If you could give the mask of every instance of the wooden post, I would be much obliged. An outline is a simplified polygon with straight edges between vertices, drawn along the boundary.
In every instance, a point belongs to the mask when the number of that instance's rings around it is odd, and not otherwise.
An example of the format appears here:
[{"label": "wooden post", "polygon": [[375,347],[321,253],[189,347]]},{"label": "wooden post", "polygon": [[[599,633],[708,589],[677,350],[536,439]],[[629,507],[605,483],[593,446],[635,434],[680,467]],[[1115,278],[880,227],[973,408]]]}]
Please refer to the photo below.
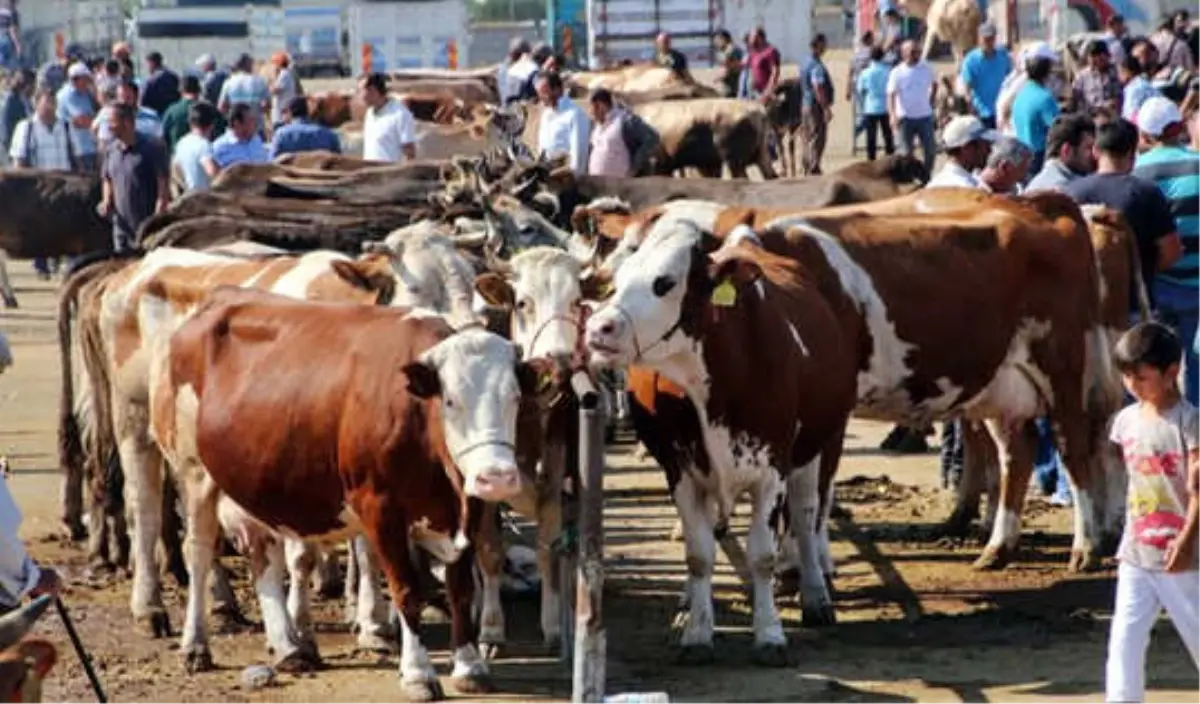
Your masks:
[{"label": "wooden post", "polygon": [[575,636],[572,702],[601,702],[605,696],[606,640],[602,611],[604,571],[603,556],[603,540],[604,415],[597,390],[586,372],[578,372],[571,379],[579,403],[580,425],[579,431],[580,483],[578,488],[579,508],[578,533],[579,537],[578,580],[575,596]]}]

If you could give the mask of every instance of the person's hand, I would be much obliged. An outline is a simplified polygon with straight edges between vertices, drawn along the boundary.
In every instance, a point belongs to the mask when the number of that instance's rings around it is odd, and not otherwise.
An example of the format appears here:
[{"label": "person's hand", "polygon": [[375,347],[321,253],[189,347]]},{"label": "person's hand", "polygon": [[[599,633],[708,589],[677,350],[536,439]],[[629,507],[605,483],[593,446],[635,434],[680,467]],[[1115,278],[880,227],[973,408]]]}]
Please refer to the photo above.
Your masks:
[{"label": "person's hand", "polygon": [[156,213],[161,213],[165,211],[169,206],[170,202],[169,198],[165,197],[161,197],[157,200],[156,207]]},{"label": "person's hand", "polygon": [[43,595],[58,596],[62,587],[61,579],[58,574],[54,569],[47,567],[42,567],[38,582],[30,592],[31,597],[36,598]]},{"label": "person's hand", "polygon": [[1196,546],[1194,541],[1185,540],[1180,536],[1169,543],[1164,555],[1164,570],[1169,573],[1176,573],[1189,570],[1194,563]]},{"label": "person's hand", "polygon": [[97,205],[96,210],[97,214],[102,218],[106,218],[110,215],[111,207],[109,203],[105,201],[102,201]]}]

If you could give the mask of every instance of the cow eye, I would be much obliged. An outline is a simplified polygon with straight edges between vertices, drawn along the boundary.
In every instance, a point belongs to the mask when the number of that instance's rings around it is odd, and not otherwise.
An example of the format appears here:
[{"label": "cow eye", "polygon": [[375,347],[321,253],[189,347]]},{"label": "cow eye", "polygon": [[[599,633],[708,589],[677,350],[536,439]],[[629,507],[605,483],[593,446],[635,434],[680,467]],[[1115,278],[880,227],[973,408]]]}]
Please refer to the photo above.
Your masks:
[{"label": "cow eye", "polygon": [[652,286],[653,293],[658,297],[662,297],[672,290],[676,284],[675,280],[666,276],[659,276],[654,279]]},{"label": "cow eye", "polygon": [[518,301],[516,306],[518,311],[525,312],[529,307],[529,303],[527,299],[522,299]]}]

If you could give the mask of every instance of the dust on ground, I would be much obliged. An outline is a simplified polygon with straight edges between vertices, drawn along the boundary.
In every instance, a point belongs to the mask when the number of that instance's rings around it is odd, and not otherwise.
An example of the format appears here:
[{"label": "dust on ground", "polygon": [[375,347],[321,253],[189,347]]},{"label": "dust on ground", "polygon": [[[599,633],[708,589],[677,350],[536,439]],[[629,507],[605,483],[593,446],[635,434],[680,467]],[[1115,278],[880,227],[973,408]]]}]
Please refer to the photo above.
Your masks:
[{"label": "dust on ground", "polygon": [[[784,602],[782,612],[791,645],[786,669],[755,667],[748,600],[723,557],[718,559],[716,597],[718,663],[701,668],[676,665],[671,625],[685,575],[683,545],[667,539],[675,519],[660,471],[634,459],[627,445],[613,448],[605,482],[607,575],[605,609],[608,650],[608,691],[665,691],[679,701],[1102,701],[1104,660],[1114,583],[1113,570],[1072,576],[1066,572],[1070,539],[1070,512],[1032,499],[1027,507],[1020,558],[999,573],[972,571],[979,544],[936,540],[935,525],[949,513],[950,497],[937,488],[937,455],[894,457],[876,451],[887,426],[857,421],[852,423],[837,494],[845,513],[833,520],[838,626],[822,629],[803,628],[796,604]],[[0,378],[0,450],[15,469],[10,484],[25,515],[21,533],[38,561],[61,566],[71,586],[64,597],[112,701],[394,701],[398,698],[397,659],[357,654],[336,602],[314,602],[319,644],[328,668],[312,675],[280,675],[278,686],[257,692],[241,688],[238,675],[246,665],[268,662],[261,631],[213,636],[212,648],[219,670],[194,676],[184,674],[175,640],[152,640],[135,629],[128,607],[129,582],[96,582],[85,575],[83,550],[60,538],[57,459],[54,452],[59,384],[53,285],[35,280],[28,262],[14,261],[9,266],[23,308],[0,312],[0,326],[12,344],[17,364]],[[562,700],[570,698],[570,671],[540,645],[536,598],[506,603],[510,642],[492,666],[501,701]],[[1197,701],[1197,672],[1169,623],[1160,623],[1148,654],[1149,701]],[[50,614],[36,627],[60,647],[60,660],[46,686],[46,700],[92,701],[94,697],[57,619]],[[826,163],[831,169],[849,160],[849,108],[839,101]],[[447,627],[434,625],[430,646],[440,672],[448,674]],[[181,627],[185,594],[167,577],[165,598],[175,629]],[[236,589],[249,618],[259,618],[252,592],[239,565]],[[833,52],[829,64],[835,79],[845,75],[845,52]],[[734,528],[744,532],[744,508]]]}]

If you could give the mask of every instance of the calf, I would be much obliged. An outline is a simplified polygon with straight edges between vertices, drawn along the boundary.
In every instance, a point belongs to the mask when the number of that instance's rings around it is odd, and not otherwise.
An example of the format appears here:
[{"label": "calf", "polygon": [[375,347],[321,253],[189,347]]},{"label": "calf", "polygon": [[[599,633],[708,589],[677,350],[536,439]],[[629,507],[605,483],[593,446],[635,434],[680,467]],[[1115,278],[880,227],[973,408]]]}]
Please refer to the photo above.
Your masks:
[{"label": "calf", "polygon": [[677,444],[679,462],[664,463],[668,484],[684,525],[689,576],[687,588],[690,618],[680,641],[689,657],[713,658],[712,572],[715,556],[714,529],[727,520],[738,497],[750,492],[753,507],[747,544],[752,580],[755,642],[763,662],[782,665],[786,642],[772,592],[775,552],[768,518],[784,481],[788,488],[788,505],[807,575],[821,575],[818,543],[812,539],[818,523],[817,482],[822,455],[839,456],[847,418],[855,402],[854,309],[844,290],[810,283],[821,275],[808,264],[775,256],[745,242],[717,251],[720,240],[682,218],[656,229],[615,274],[613,296],[587,320],[587,343],[592,364],[613,367],[635,364],[660,373],[681,388],[695,411],[695,427],[658,427],[657,441]]},{"label": "calf", "polygon": [[[189,566],[193,574],[182,646],[190,667],[212,666],[204,626],[204,590],[196,586],[212,561],[220,499],[227,496],[236,511],[221,512],[226,530],[258,540],[261,557],[252,561],[269,644],[284,661],[305,655],[282,601],[282,548],[272,534],[292,535],[308,541],[340,540],[362,531],[381,563],[402,625],[403,649],[400,671],[405,695],[417,700],[441,699],[441,689],[421,639],[420,613],[423,605],[414,558],[418,547],[445,563],[456,688],[472,693],[489,690],[488,668],[478,652],[478,624],[471,613],[474,584],[471,540],[478,526],[479,501],[505,501],[520,493],[521,481],[514,454],[517,411],[522,393],[533,393],[541,368],[518,361],[512,344],[480,328],[454,332],[443,318],[414,310],[297,302],[259,292],[222,288],[168,339],[159,339],[151,365],[152,433],[185,487],[188,507]],[[151,280],[148,294],[172,301],[171,285]]]}]

